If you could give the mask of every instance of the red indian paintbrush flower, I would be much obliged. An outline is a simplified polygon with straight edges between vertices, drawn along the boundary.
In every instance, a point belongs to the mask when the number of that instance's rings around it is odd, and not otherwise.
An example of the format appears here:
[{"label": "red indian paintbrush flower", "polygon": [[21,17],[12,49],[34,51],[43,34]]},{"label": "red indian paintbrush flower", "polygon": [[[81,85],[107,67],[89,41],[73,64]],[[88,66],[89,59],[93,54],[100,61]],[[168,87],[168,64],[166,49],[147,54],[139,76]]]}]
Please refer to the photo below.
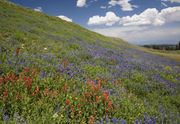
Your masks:
[{"label": "red indian paintbrush flower", "polygon": [[81,104],[79,104],[76,106],[80,109],[81,108]]},{"label": "red indian paintbrush flower", "polygon": [[8,97],[8,89],[6,87],[3,93],[3,98],[5,101]]},{"label": "red indian paintbrush flower", "polygon": [[65,101],[66,105],[70,105],[70,100],[68,99]]},{"label": "red indian paintbrush flower", "polygon": [[35,90],[35,93],[38,93],[40,90],[38,86],[37,86]]},{"label": "red indian paintbrush flower", "polygon": [[44,96],[47,96],[49,93],[49,88],[46,88],[44,91]]},{"label": "red indian paintbrush flower", "polygon": [[23,70],[23,72],[28,73],[29,72],[29,68],[27,67],[26,66]]},{"label": "red indian paintbrush flower", "polygon": [[85,97],[88,97],[89,95],[88,91],[87,93],[86,91],[84,94]]},{"label": "red indian paintbrush flower", "polygon": [[40,90],[38,86],[37,86],[34,91],[32,95],[33,96],[34,96],[39,93]]},{"label": "red indian paintbrush flower", "polygon": [[96,96],[96,101],[97,103],[100,99],[100,96]]},{"label": "red indian paintbrush flower", "polygon": [[18,80],[18,77],[12,72],[8,74],[3,78],[5,79],[3,79],[5,83],[11,82],[12,83],[13,83]]},{"label": "red indian paintbrush flower", "polygon": [[104,95],[104,99],[107,101],[109,101],[108,95],[108,91],[105,91],[103,95]]},{"label": "red indian paintbrush flower", "polygon": [[108,101],[108,108],[112,109],[112,105],[111,101]]},{"label": "red indian paintbrush flower", "polygon": [[0,85],[3,84],[4,79],[2,78],[0,78]]},{"label": "red indian paintbrush flower", "polygon": [[90,94],[91,98],[93,94],[91,91]]},{"label": "red indian paintbrush flower", "polygon": [[99,81],[98,83],[95,87],[95,91],[99,91],[101,87],[101,85]]},{"label": "red indian paintbrush flower", "polygon": [[30,90],[32,86],[32,79],[29,77],[24,77],[24,79],[25,85],[28,90]]},{"label": "red indian paintbrush flower", "polygon": [[35,96],[35,92],[33,92],[32,94],[33,98]]}]

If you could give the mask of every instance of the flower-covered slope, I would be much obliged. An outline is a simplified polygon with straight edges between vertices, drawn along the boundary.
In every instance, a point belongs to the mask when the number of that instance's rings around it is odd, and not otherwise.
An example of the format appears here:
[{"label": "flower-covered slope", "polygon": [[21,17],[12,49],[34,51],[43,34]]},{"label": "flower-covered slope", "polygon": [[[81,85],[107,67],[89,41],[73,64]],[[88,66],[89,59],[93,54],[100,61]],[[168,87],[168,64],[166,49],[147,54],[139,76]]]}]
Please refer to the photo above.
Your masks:
[{"label": "flower-covered slope", "polygon": [[104,123],[135,123],[139,124],[144,123],[150,124],[161,123],[179,123],[180,105],[180,63],[174,60],[147,53],[138,49],[119,39],[106,37],[83,28],[73,23],[67,22],[55,17],[53,17],[28,9],[0,0],[0,121],[4,122],[27,123],[79,123],[83,124]]}]

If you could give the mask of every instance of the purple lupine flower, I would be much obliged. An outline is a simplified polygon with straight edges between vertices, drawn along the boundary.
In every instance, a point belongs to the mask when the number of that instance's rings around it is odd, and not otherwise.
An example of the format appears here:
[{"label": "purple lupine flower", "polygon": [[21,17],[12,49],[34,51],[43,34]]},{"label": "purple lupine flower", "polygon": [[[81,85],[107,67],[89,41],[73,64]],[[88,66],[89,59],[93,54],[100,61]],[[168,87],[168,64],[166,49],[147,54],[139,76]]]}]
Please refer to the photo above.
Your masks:
[{"label": "purple lupine flower", "polygon": [[119,119],[115,118],[113,118],[112,121],[114,123],[119,123]]},{"label": "purple lupine flower", "polygon": [[137,118],[135,122],[137,124],[139,124],[139,120]]},{"label": "purple lupine flower", "polygon": [[106,123],[107,124],[109,123],[109,118],[107,114],[105,119]]},{"label": "purple lupine flower", "polygon": [[45,78],[47,76],[46,72],[41,72],[40,75],[41,78]]},{"label": "purple lupine flower", "polygon": [[7,122],[11,119],[10,118],[8,114],[3,114],[3,121]]},{"label": "purple lupine flower", "polygon": [[103,118],[101,118],[99,124],[103,124]]},{"label": "purple lupine flower", "polygon": [[94,123],[97,124],[104,124],[103,121],[102,117],[101,120]]},{"label": "purple lupine flower", "polygon": [[126,121],[123,119],[120,120],[121,124],[126,124]]}]

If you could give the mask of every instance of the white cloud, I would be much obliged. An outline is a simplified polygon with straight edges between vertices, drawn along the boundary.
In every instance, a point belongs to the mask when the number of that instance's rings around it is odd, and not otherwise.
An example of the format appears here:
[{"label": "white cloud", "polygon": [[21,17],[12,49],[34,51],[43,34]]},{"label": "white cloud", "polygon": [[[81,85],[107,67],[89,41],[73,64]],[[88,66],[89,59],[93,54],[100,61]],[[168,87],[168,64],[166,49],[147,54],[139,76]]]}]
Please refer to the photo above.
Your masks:
[{"label": "white cloud", "polygon": [[180,3],[180,0],[162,0],[163,2],[167,2],[176,3]]},{"label": "white cloud", "polygon": [[167,23],[176,22],[180,22],[180,6],[176,6],[178,7],[171,7],[163,9],[160,11],[159,11],[155,8],[149,8],[147,9],[143,12],[139,14],[140,15],[135,14],[132,16],[126,16],[121,18],[117,16],[116,15],[114,12],[107,12],[105,17],[97,15],[89,18],[88,25],[102,25],[111,26],[116,23],[119,22],[120,25],[127,26],[134,26],[149,25],[160,26]]},{"label": "white cloud", "polygon": [[56,16],[66,21],[71,22],[72,22],[72,19],[69,18],[63,15],[58,15],[60,16]]},{"label": "white cloud", "polygon": [[107,11],[106,16],[102,17],[104,16],[101,16],[97,15],[89,18],[88,25],[102,25],[111,26],[117,22],[118,22],[120,18],[117,16],[116,15],[114,12],[108,12]]},{"label": "white cloud", "polygon": [[[136,14],[132,16],[126,16],[121,18],[120,23],[121,24],[124,26],[139,25],[149,25],[156,22],[154,22],[156,18],[156,17],[158,14],[158,10],[154,8],[150,9],[148,9],[143,12],[142,13],[138,15]],[[159,21],[159,23],[163,23],[161,22]]]},{"label": "white cloud", "polygon": [[108,7],[104,6],[100,6],[101,9],[106,9]]},{"label": "white cloud", "polygon": [[134,25],[132,26],[139,25],[162,25],[166,23],[173,22],[175,22],[180,21],[180,7],[168,7],[170,8],[163,9],[159,12],[156,8],[150,8],[145,10],[145,11],[138,15],[136,14],[132,16],[130,16],[122,17],[120,20],[120,24],[122,24],[124,26],[130,26]]},{"label": "white cloud", "polygon": [[132,0],[111,0],[110,2],[109,0],[109,5],[112,6],[120,5],[122,10],[125,11],[131,11],[135,8],[137,8],[137,6],[135,5],[133,5],[129,2]]},{"label": "white cloud", "polygon": [[167,43],[176,43],[179,41],[180,37],[180,31],[178,26],[176,25],[177,26],[159,27],[154,27],[148,26],[150,27],[144,26],[140,26],[122,27],[114,27],[99,29],[91,29],[94,31],[102,34],[108,36],[114,37],[118,37],[123,39],[131,43],[136,44],[155,44],[162,43],[160,44]]},{"label": "white cloud", "polygon": [[86,0],[77,0],[77,7],[84,7],[86,4]]},{"label": "white cloud", "polygon": [[43,11],[42,7],[38,7],[33,9],[35,10],[33,11],[42,12]]}]

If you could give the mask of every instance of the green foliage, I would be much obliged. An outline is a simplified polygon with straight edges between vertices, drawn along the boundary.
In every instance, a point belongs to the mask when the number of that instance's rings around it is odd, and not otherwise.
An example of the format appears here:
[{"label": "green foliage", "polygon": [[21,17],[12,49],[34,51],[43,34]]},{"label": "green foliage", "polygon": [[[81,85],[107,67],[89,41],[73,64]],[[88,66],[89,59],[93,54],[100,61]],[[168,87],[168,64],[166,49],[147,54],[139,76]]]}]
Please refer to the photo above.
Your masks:
[{"label": "green foliage", "polygon": [[87,78],[89,78],[93,79],[97,77],[107,77],[108,76],[108,72],[106,68],[103,68],[99,66],[86,65],[83,67],[83,71],[84,69],[86,76],[87,74]]},{"label": "green foliage", "polygon": [[173,75],[169,74],[162,74],[161,76],[167,80],[171,81],[175,83],[178,83],[178,81]]},{"label": "green foliage", "polygon": [[165,66],[164,69],[166,71],[172,71],[172,68],[169,66]]},{"label": "green foliage", "polygon": [[143,74],[138,72],[134,72],[132,76],[132,80],[137,83],[145,83],[145,78]]},{"label": "green foliage", "polygon": [[[124,55],[120,58],[118,56],[128,52],[129,48],[136,48],[120,39],[106,37],[83,28],[76,24],[64,21],[56,17],[49,16],[11,3],[0,0],[0,88],[0,122],[4,115],[8,115],[13,124],[19,122],[38,123],[81,123],[83,124],[100,121],[102,117],[105,123],[105,119],[108,114],[110,124],[113,118],[124,119],[129,123],[135,123],[136,118],[144,121],[144,115],[146,114],[156,119],[158,123],[171,123],[180,122],[176,117],[179,113],[180,94],[179,87],[167,87],[166,80],[176,85],[180,76],[171,66],[166,66],[161,71],[151,70],[147,72],[141,71],[137,62],[131,63],[137,66],[138,70],[133,69],[129,72],[128,65],[121,73],[121,66],[123,58],[127,60],[131,57]],[[160,74],[161,82],[158,82],[150,78],[150,74]],[[140,59],[141,56],[130,53],[129,55],[135,59]],[[165,112],[160,112],[158,107],[162,107]],[[120,78],[119,73],[124,76]],[[98,56],[94,55],[98,52]]]}]

